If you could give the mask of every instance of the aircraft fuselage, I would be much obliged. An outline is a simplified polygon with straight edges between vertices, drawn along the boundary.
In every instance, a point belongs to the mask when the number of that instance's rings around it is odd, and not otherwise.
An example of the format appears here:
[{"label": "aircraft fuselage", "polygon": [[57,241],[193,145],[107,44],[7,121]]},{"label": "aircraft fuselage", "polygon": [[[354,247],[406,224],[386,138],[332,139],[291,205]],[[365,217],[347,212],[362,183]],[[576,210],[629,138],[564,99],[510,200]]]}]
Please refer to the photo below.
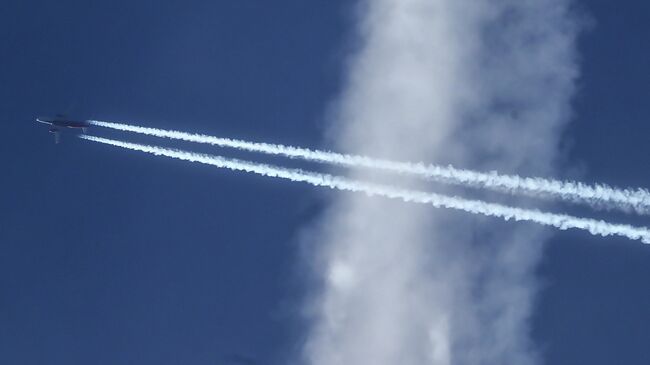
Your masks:
[{"label": "aircraft fuselage", "polygon": [[54,118],[41,118],[43,117],[36,118],[36,121],[50,126],[49,131],[51,133],[54,135],[55,143],[59,144],[60,138],[60,130],[65,128],[80,129],[82,133],[86,133],[86,129],[91,125],[86,121],[71,120],[62,116],[58,116]]},{"label": "aircraft fuselage", "polygon": [[87,128],[91,125],[85,121],[77,121],[59,118],[36,118],[37,122],[50,125],[53,127],[64,128],[75,128],[82,129]]}]

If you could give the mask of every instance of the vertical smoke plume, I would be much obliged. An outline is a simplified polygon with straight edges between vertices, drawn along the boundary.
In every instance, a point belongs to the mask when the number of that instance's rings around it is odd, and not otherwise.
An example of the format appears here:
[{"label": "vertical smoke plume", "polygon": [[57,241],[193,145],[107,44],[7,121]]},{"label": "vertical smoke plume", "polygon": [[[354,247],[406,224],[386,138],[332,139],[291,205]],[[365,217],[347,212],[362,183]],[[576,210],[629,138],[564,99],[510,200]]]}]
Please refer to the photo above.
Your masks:
[{"label": "vertical smoke plume", "polygon": [[[341,149],[358,154],[406,160],[447,161],[481,170],[519,171],[536,175],[552,175],[561,130],[569,115],[569,103],[577,73],[574,58],[575,27],[568,14],[569,0],[366,0],[359,5],[359,48],[350,63],[347,85],[341,99],[332,134]],[[502,363],[535,364],[538,359],[529,338],[529,318],[536,286],[533,273],[546,233],[533,227],[505,226],[481,219],[350,195],[338,196],[312,233],[314,248],[310,255],[319,285],[309,303],[310,327],[304,352],[305,362],[317,365],[350,364],[485,364]],[[372,172],[353,169],[351,178],[367,180]]]}]

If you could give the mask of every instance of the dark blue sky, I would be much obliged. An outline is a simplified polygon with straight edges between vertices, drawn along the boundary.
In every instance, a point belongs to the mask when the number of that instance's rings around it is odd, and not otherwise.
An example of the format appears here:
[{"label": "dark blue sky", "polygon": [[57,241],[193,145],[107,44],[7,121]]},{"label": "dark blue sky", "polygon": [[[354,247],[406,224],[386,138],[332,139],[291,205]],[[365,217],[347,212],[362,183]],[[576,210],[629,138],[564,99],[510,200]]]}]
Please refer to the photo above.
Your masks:
[{"label": "dark blue sky", "polygon": [[[0,16],[0,113],[4,136],[0,158],[4,169],[0,197],[0,364],[203,364],[244,363],[236,358],[255,358],[261,364],[285,363],[300,349],[302,284],[298,265],[300,232],[322,209],[324,193],[307,187],[111,149],[65,136],[61,145],[54,145],[46,129],[34,122],[35,116],[65,112],[78,117],[131,122],[160,127],[307,146],[322,146],[327,108],[338,92],[352,25],[348,1],[122,1],[25,1],[6,3]],[[534,336],[548,364],[650,364],[650,247],[623,239],[599,239],[580,232],[560,232],[551,240],[539,271],[544,285],[533,320]],[[650,55],[645,34],[650,34],[650,5],[646,1],[591,1],[581,3],[596,24],[580,41],[583,75],[575,102],[576,118],[565,134],[568,176],[579,169],[584,179],[624,186],[650,186],[648,169],[650,121]],[[647,218],[612,216],[647,225]]]}]

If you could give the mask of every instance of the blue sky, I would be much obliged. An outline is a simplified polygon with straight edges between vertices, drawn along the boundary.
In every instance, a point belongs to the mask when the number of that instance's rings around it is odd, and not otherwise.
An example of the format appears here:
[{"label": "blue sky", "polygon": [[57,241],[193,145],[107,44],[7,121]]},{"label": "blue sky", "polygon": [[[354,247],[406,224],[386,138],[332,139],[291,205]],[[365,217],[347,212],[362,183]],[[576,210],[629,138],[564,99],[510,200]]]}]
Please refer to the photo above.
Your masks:
[{"label": "blue sky", "polygon": [[[78,117],[139,123],[143,125],[313,147],[326,146],[327,114],[341,89],[354,19],[349,1],[285,1],[277,3],[241,0],[226,2],[141,2],[25,1],[8,3],[0,16],[1,45],[0,90],[4,138],[1,159],[5,169],[0,204],[0,363],[31,364],[197,364],[244,363],[236,358],[248,357],[264,364],[281,364],[295,358],[304,340],[303,301],[306,293],[299,240],[305,227],[315,221],[332,192],[105,148],[63,134],[63,143],[55,146],[45,128],[33,122],[35,117],[63,112]],[[596,238],[580,232],[557,232],[548,243],[539,271],[543,286],[533,316],[533,337],[546,363],[641,364],[650,362],[650,290],[650,249],[638,243],[618,238]],[[575,116],[564,134],[566,175],[621,186],[650,186],[647,168],[650,105],[647,101],[650,57],[644,36],[650,29],[650,5],[640,1],[599,1],[579,2],[594,24],[579,41],[581,76],[574,104]],[[610,214],[614,219],[647,225],[647,218]]]}]

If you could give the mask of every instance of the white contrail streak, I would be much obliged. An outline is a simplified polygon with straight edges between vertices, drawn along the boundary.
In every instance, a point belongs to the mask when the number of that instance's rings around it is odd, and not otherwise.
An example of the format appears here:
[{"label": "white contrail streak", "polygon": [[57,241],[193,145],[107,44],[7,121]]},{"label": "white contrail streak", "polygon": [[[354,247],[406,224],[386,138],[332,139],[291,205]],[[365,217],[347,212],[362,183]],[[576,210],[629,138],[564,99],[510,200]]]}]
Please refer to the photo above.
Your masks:
[{"label": "white contrail streak", "polygon": [[496,190],[542,197],[547,196],[554,197],[577,203],[586,203],[596,207],[618,208],[626,211],[633,210],[640,214],[650,214],[650,191],[641,188],[635,189],[617,189],[604,184],[588,185],[580,182],[555,180],[536,177],[522,177],[515,175],[500,175],[494,171],[486,173],[446,166],[430,165],[422,163],[402,162],[371,158],[365,156],[344,154],[276,144],[250,142],[241,140],[136,126],[102,121],[90,120],[91,125],[153,136],[239,149],[249,151],[283,156],[339,165],[379,169],[404,174],[413,174],[441,182],[489,188]]},{"label": "white contrail streak", "polygon": [[131,143],[84,135],[78,137],[88,140],[124,148],[177,159],[211,165],[221,168],[258,174],[265,176],[286,179],[297,182],[304,182],[315,186],[319,186],[346,191],[357,192],[397,199],[407,202],[430,204],[436,207],[453,209],[488,216],[500,217],[506,220],[529,221],[563,230],[574,228],[588,231],[592,234],[604,236],[615,235],[623,236],[635,240],[640,240],[646,244],[650,243],[650,230],[644,228],[627,225],[607,223],[601,220],[589,219],[560,214],[547,213],[536,210],[530,210],[473,200],[467,200],[457,197],[452,197],[431,193],[404,189],[383,185],[352,180],[343,177],[305,171],[297,169],[290,169],[234,159],[228,159],[222,157]]}]

